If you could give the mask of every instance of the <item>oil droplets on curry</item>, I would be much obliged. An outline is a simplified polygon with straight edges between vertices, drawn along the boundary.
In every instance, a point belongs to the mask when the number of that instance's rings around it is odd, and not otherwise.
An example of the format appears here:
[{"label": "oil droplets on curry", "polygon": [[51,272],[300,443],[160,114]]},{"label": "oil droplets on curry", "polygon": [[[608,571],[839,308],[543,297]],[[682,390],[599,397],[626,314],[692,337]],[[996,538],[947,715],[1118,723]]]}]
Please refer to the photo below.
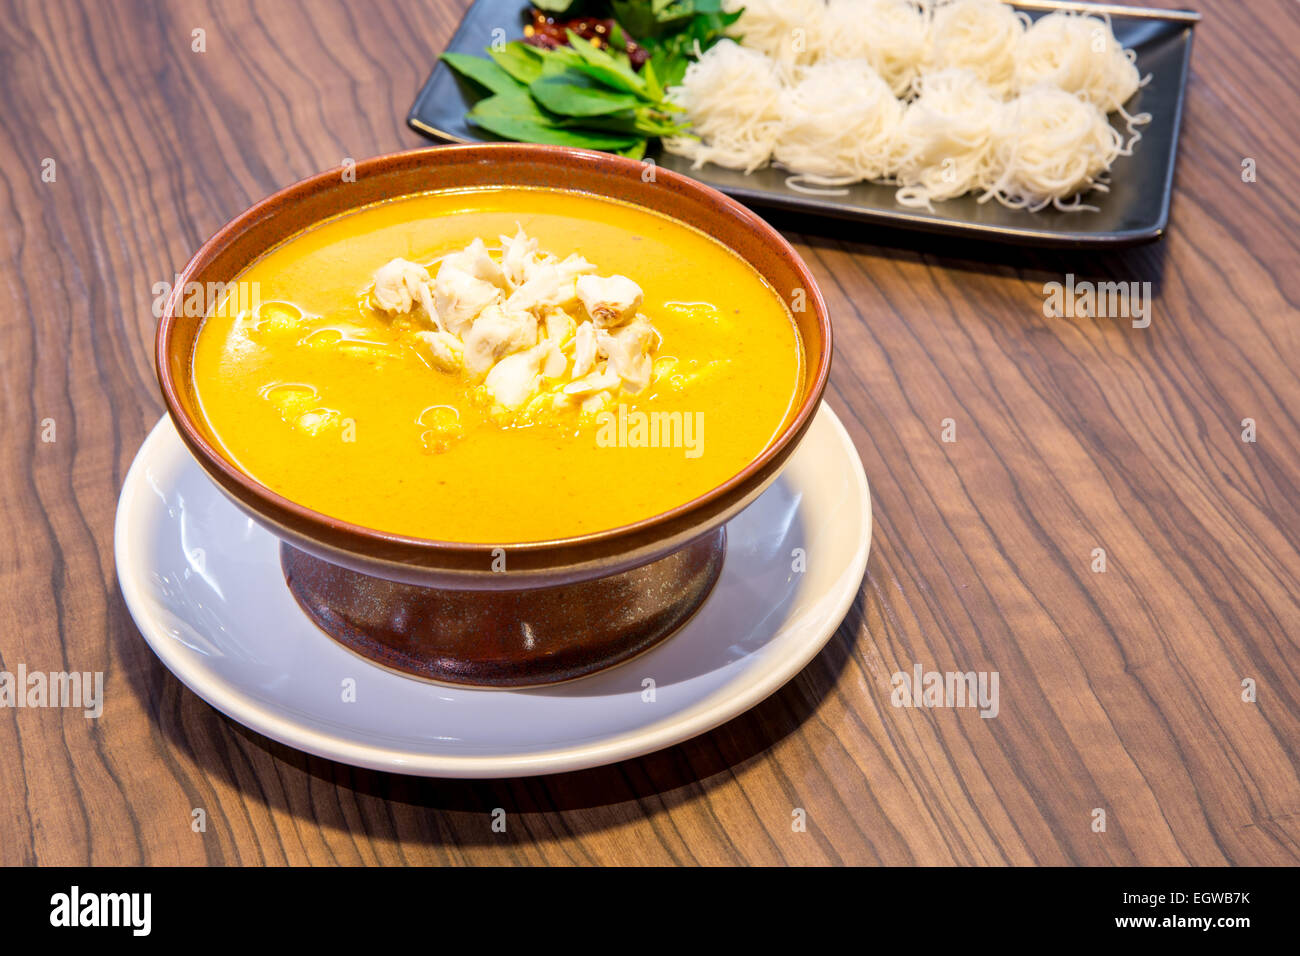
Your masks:
[{"label": "oil droplets on curry", "polygon": [[806,374],[797,332],[785,304],[753,268],[709,236],[657,213],[584,194],[537,188],[448,190],[385,202],[330,220],[294,237],[253,262],[238,281],[259,284],[260,301],[254,309],[230,315],[220,302],[204,320],[193,354],[193,380],[207,426],[225,454],[250,476],[290,499],[337,519],[405,536],[478,543],[514,543],[574,536],[631,524],[683,504],[734,476],[775,438],[793,412]]}]

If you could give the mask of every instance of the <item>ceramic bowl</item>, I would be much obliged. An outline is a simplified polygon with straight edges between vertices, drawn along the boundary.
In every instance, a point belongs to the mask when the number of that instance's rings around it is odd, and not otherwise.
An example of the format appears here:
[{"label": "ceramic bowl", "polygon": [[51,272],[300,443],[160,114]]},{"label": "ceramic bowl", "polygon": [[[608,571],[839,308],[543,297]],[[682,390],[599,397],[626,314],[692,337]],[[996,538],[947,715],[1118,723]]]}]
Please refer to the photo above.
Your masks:
[{"label": "ceramic bowl", "polygon": [[[524,144],[480,144],[434,147],[380,156],[357,163],[354,180],[335,169],[294,184],[257,203],[209,238],[187,264],[166,303],[156,338],[157,373],[166,408],[186,446],[207,474],[245,513],[283,540],[285,573],[301,604],[325,630],[372,660],[418,676],[487,684],[528,680],[530,661],[555,659],[557,647],[541,647],[546,634],[563,635],[571,660],[534,677],[562,680],[638,653],[652,631],[659,640],[686,619],[707,593],[721,561],[723,525],[768,487],[809,428],[827,382],[832,352],[831,328],[825,304],[805,263],[784,239],[754,213],[708,186],[648,163],[586,150]],[[715,238],[751,264],[791,307],[808,361],[797,408],[785,428],[759,455],[724,483],[676,508],[615,529],[538,542],[465,543],[404,536],[353,524],[310,509],[258,483],[225,458],[200,413],[189,369],[202,317],[184,315],[184,290],[193,283],[231,283],[253,260],[306,228],[373,203],[432,190],[521,186],[574,190],[628,202],[674,218]],[[407,620],[455,605],[456,634],[410,635]],[[620,614],[584,631],[582,622],[612,599],[639,608],[637,621]],[[478,602],[464,592],[502,592],[501,600]],[[503,635],[493,647],[484,647],[483,633]],[[520,620],[537,623],[516,640]]]}]

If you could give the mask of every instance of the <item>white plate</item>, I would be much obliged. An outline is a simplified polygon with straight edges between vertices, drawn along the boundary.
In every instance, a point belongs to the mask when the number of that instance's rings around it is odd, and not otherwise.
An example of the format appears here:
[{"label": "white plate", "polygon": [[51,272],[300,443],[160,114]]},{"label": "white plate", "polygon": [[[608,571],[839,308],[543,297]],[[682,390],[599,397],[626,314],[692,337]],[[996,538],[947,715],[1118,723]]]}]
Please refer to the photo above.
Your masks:
[{"label": "white plate", "polygon": [[[193,461],[166,417],[143,444],[125,480],[115,521],[115,557],[121,590],[135,622],[161,661],[195,693],[234,720],[295,748],[349,764],[403,773],[452,777],[498,777],[560,772],[604,764],[662,749],[715,727],[760,702],[799,672],[826,643],[846,614],[865,572],[871,525],[869,492],[859,457],[838,418],[823,404],[808,434],[778,479],[755,503],[729,523],[725,566],[713,593],[683,630],[625,665],[565,684],[528,690],[479,690],[433,685],[375,667],[335,643],[305,617],[284,585],[276,539],[237,510]],[[344,701],[347,681],[355,681],[355,702]]]}]

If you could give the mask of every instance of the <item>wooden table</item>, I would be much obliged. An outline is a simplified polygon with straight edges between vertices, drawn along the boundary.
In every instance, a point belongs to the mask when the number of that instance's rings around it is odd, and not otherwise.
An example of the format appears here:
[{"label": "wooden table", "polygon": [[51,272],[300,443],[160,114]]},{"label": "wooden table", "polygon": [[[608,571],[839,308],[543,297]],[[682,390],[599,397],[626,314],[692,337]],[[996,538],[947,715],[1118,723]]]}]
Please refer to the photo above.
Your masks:
[{"label": "wooden table", "polygon": [[[1161,243],[1117,254],[1081,255],[956,246],[781,218],[832,307],[838,345],[829,403],[848,424],[872,486],[876,526],[862,592],[825,652],[776,696],[712,733],[661,753],[601,769],[536,779],[460,783],[366,772],[301,754],[239,727],[181,686],[159,663],[133,626],[116,584],[111,537],[117,493],[138,446],[162,412],[151,361],[153,283],[170,279],[209,233],[271,190],[350,158],[421,145],[403,115],[457,21],[464,3],[390,2],[85,2],[22,0],[0,16],[1,168],[0,401],[5,434],[0,483],[0,669],[104,670],[107,704],[100,720],[58,710],[0,710],[0,863],[498,863],[1275,864],[1300,862],[1300,389],[1297,333],[1300,8],[1292,2],[1201,0],[1170,232]],[[1152,282],[1153,321],[1044,317],[1044,285],[1070,272],[1080,279]],[[934,670],[999,672],[1000,713],[891,707],[892,673]],[[507,833],[493,833],[490,812],[507,809]],[[207,811],[207,833],[191,832],[194,807]],[[1257,161],[1257,182],[1242,182],[1242,159]],[[206,53],[192,52],[194,29],[205,30]],[[806,833],[791,827],[795,808],[806,811]],[[1255,421],[1256,442],[1242,441],[1245,418]]]}]

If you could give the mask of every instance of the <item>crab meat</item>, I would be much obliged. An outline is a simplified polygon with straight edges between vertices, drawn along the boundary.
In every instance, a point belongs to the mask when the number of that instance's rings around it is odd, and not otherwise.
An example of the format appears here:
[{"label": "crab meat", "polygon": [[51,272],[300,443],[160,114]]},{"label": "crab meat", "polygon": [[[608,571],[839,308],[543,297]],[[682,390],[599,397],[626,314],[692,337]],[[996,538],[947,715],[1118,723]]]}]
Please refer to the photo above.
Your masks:
[{"label": "crab meat", "polygon": [[493,259],[481,238],[475,238],[467,248],[443,258],[443,263],[504,290],[509,288],[505,273],[501,265]]},{"label": "crab meat", "polygon": [[442,324],[434,303],[430,282],[421,282],[417,290],[417,296],[431,323],[438,330],[442,331]]},{"label": "crab meat", "polygon": [[576,277],[583,274],[583,269],[592,268],[589,263],[579,259],[575,262],[566,261],[540,263],[528,270],[526,280],[509,297],[510,308],[540,312],[545,309],[559,307],[573,301],[576,296]]},{"label": "crab meat", "polygon": [[538,240],[527,236],[521,225],[517,225],[517,232],[514,237],[500,236],[503,252],[501,265],[504,277],[512,288],[522,285],[527,278],[526,272],[537,260]]},{"label": "crab meat", "polygon": [[554,263],[555,268],[564,279],[576,279],[584,275],[594,275],[597,267],[581,256],[575,253],[568,256],[564,259]]},{"label": "crab meat", "polygon": [[461,368],[464,362],[464,347],[462,342],[457,336],[445,331],[438,330],[433,332],[421,331],[414,333],[420,353],[436,368],[445,372],[453,372]]},{"label": "crab meat", "polygon": [[596,338],[594,326],[588,321],[578,326],[574,338],[574,367],[573,374],[575,379],[583,377],[593,368],[598,355]]},{"label": "crab meat", "polygon": [[523,267],[523,280],[510,295],[508,301],[511,308],[534,311],[540,315],[547,310],[561,307],[573,301],[577,297],[576,282],[579,277],[595,272],[595,266],[582,257],[575,254],[561,260],[550,257],[535,259]]},{"label": "crab meat", "polygon": [[543,266],[534,271],[529,278],[512,293],[507,300],[507,306],[513,310],[536,311],[547,305],[561,305],[564,301],[564,281],[552,266]]},{"label": "crab meat", "polygon": [[649,385],[653,376],[654,367],[652,353],[658,337],[654,328],[642,316],[610,333],[602,329],[595,332],[597,347],[600,353],[609,359],[609,366],[631,392],[639,392]]},{"label": "crab meat", "polygon": [[534,346],[537,342],[537,321],[530,313],[511,310],[497,303],[489,305],[482,311],[464,336],[465,366],[473,374],[477,376],[487,372],[500,357]]},{"label": "crab meat", "polygon": [[551,346],[551,350],[547,356],[542,368],[542,373],[545,378],[553,380],[563,378],[568,366],[568,361],[563,351],[549,339],[544,342]]},{"label": "crab meat", "polygon": [[617,275],[605,278],[592,275],[584,275],[577,279],[575,285],[576,295],[597,327],[610,328],[624,324],[634,317],[644,298],[642,290],[636,283],[624,276]]},{"label": "crab meat", "polygon": [[424,304],[436,326],[437,318],[427,285],[430,279],[427,268],[399,257],[390,261],[376,270],[373,278],[374,284],[371,294],[372,301],[377,308],[391,314],[402,314],[410,312],[416,300]]},{"label": "crab meat", "polygon": [[478,278],[461,268],[456,263],[443,260],[434,283],[434,302],[442,327],[455,334],[463,334],[466,329],[482,311],[501,296],[501,291],[490,282]]},{"label": "crab meat", "polygon": [[576,322],[562,309],[557,309],[547,311],[544,320],[545,337],[561,349],[566,348],[576,332]]},{"label": "crab meat", "polygon": [[553,355],[561,355],[552,343],[545,341],[528,349],[509,355],[498,362],[488,374],[484,384],[496,403],[512,411],[519,409],[528,403],[539,389],[543,369]]},{"label": "crab meat", "polygon": [[433,369],[463,376],[473,395],[492,401],[495,412],[528,419],[539,409],[581,409],[586,414],[607,406],[623,393],[642,392],[657,376],[672,389],[687,381],[680,368],[655,367],[655,356],[661,343],[658,332],[638,310],[645,297],[639,285],[624,276],[598,277],[595,265],[576,252],[563,259],[541,251],[520,225],[513,236],[502,236],[499,251],[477,239],[437,260],[436,269],[397,257],[376,271],[370,298],[375,308],[396,316],[391,325]]},{"label": "crab meat", "polygon": [[572,382],[563,388],[564,393],[571,396],[578,397],[589,395],[609,389],[617,388],[620,382],[619,376],[607,369],[603,369]]}]

